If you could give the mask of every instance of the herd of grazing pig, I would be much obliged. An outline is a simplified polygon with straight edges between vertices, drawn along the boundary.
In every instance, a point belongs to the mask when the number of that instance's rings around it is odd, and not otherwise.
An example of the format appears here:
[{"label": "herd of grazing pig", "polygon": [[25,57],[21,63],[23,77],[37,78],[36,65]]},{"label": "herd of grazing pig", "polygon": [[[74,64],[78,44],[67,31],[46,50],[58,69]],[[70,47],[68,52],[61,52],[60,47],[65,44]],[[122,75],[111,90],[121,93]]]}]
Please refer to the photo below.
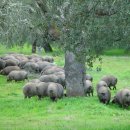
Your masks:
[{"label": "herd of grazing pig", "polygon": [[[40,99],[47,96],[50,97],[51,100],[55,101],[59,98],[61,98],[65,95],[66,96],[64,93],[65,88],[65,77],[64,68],[58,66],[53,63],[54,59],[51,57],[45,56],[47,57],[42,57],[38,55],[31,55],[27,56],[22,54],[17,54],[13,53],[11,54],[7,54],[1,57],[0,58],[0,74],[2,75],[6,75],[7,77],[7,81],[13,81],[11,80],[18,81],[26,80],[30,81],[24,85],[23,88],[23,93],[25,98],[30,98],[34,96],[38,96],[39,100]],[[110,102],[111,98],[111,88],[112,86],[114,90],[115,88],[116,90],[117,78],[112,75],[108,75],[103,77],[102,77],[100,81],[97,83],[96,88],[98,98],[101,103],[107,104]],[[123,107],[127,108],[130,104],[130,90],[129,88],[125,88],[123,89],[118,91],[116,95],[114,97],[111,103],[115,103]],[[93,96],[94,89],[93,84],[93,78],[91,75],[87,74],[86,76],[86,80],[84,90],[86,96]],[[38,74],[39,76],[35,79],[28,80],[29,75],[30,74],[34,73],[32,74]]]},{"label": "herd of grazing pig", "polygon": [[[56,65],[52,62],[54,61],[52,57],[47,57],[49,56],[44,57],[38,56],[40,55],[34,55],[28,56],[21,54],[6,54],[6,55],[1,57],[0,60],[0,74],[5,75],[7,75],[7,81],[17,81],[28,80],[29,82],[23,87],[23,91],[25,98],[30,98],[33,96],[38,96],[39,98],[40,99],[46,96],[48,96],[53,100],[57,100],[57,98],[62,98],[63,96],[65,84],[65,77],[64,70],[63,68]],[[38,75],[37,79],[33,79],[29,81],[28,78],[30,74],[36,74]]]}]

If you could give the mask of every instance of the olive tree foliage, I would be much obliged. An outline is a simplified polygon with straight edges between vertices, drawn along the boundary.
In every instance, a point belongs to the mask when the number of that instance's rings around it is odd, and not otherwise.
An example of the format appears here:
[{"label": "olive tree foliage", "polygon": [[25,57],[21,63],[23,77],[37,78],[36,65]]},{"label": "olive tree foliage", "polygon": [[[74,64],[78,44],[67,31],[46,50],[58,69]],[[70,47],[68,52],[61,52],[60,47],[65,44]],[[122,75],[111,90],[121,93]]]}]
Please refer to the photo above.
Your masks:
[{"label": "olive tree foliage", "polygon": [[[107,49],[113,47],[124,47],[125,49],[126,45],[128,45],[130,41],[129,37],[130,31],[129,24],[130,26],[130,20],[129,16],[130,14],[129,10],[130,6],[130,2],[127,0],[72,0],[47,0],[47,4],[50,10],[52,21],[55,21],[61,32],[61,40],[63,45],[65,49],[66,56],[65,57],[65,71],[66,79],[67,95],[70,96],[83,96],[84,94],[85,78],[86,69],[85,71],[85,67],[86,55],[87,57],[87,63],[91,66],[93,62],[104,49]],[[98,59],[101,60],[101,58]]]},{"label": "olive tree foliage", "polygon": [[[61,34],[62,45],[66,49],[70,49],[74,51],[79,54],[78,52],[82,50],[82,53],[80,53],[82,56],[87,54],[87,62],[89,66],[92,66],[93,61],[98,57],[97,53],[98,54],[102,53],[103,50],[109,47],[121,47],[128,48],[129,46],[129,36],[128,38],[129,32],[129,1],[115,0],[92,0],[94,1],[88,0],[89,1],[81,0],[55,0],[57,1],[51,0],[50,1],[40,0],[45,2],[48,9],[48,14],[50,17],[49,21],[51,21],[56,24],[60,30]],[[101,61],[101,59],[99,56],[99,60]],[[84,58],[86,58],[85,55]],[[82,43],[82,48],[81,46]]]},{"label": "olive tree foliage", "polygon": [[94,53],[99,54],[106,48],[109,48],[114,46],[119,47],[124,47],[129,44],[130,38],[129,39],[130,29],[130,17],[129,19],[130,12],[129,10],[130,4],[129,0],[124,0],[126,1],[120,0],[71,0],[48,0],[47,6],[48,5],[49,6],[52,13],[52,17],[53,19],[61,30],[62,33],[61,38],[63,42],[62,42],[66,50],[70,50],[79,55],[79,52],[82,51],[82,55],[84,54],[86,55]]},{"label": "olive tree foliage", "polygon": [[[32,44],[36,39],[38,44],[44,43],[46,39],[48,25],[57,26],[57,30],[61,32],[62,45],[66,48],[78,51],[74,48],[82,43],[83,47],[85,53],[92,52],[92,50],[97,53],[100,53],[103,49],[113,45],[117,46],[129,42],[128,33],[129,35],[129,4],[130,4],[129,0],[124,0],[126,1],[120,0],[86,0],[88,1],[82,0],[39,0],[1,0],[0,5],[0,35],[1,41],[9,43],[9,44],[14,43],[19,43],[20,45],[26,41],[30,40]],[[87,45],[87,51],[85,50]]]},{"label": "olive tree foliage", "polygon": [[48,32],[50,25],[49,21],[49,17],[50,16],[46,15],[47,11],[44,1],[36,0],[1,0],[0,7],[0,24],[0,36],[1,42],[6,43],[8,47],[9,46],[16,44],[22,45],[26,42],[33,43],[31,44],[36,44],[39,46],[45,47],[43,45],[49,43],[52,39],[51,35],[48,34]]},{"label": "olive tree foliage", "polygon": [[28,35],[28,31],[27,27],[29,24],[29,22],[27,18],[29,15],[27,6],[24,6],[20,1],[14,0],[10,1],[12,0],[2,0],[0,4],[0,13],[1,23],[1,27],[0,25],[1,29],[0,32],[1,42],[6,43],[8,44],[6,45],[10,45],[14,43],[16,44],[17,43],[21,44],[21,43],[25,42],[27,37],[26,36]]}]

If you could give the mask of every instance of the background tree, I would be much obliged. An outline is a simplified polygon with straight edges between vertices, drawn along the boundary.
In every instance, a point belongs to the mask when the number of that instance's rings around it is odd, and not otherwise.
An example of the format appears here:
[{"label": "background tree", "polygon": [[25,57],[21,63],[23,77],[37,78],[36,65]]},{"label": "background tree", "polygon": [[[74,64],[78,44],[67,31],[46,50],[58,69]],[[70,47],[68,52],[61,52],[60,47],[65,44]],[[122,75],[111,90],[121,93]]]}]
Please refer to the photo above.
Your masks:
[{"label": "background tree", "polygon": [[53,31],[50,31],[55,29],[53,28],[51,28],[51,23],[47,22],[49,21],[49,16],[45,14],[48,12],[44,1],[38,0],[37,1],[33,0],[27,0],[29,1],[23,0],[2,0],[0,8],[0,13],[1,23],[0,27],[1,27],[0,35],[1,39],[1,42],[3,42],[10,46],[14,45],[15,44],[22,45],[26,42],[28,42],[32,44],[32,52],[35,53],[36,51],[36,46],[40,46],[44,48],[45,52],[51,52],[52,50],[52,48],[50,44],[53,41],[58,39],[58,32],[55,31],[56,34],[57,32],[57,38],[55,34],[54,36],[54,30],[52,34],[50,34],[48,33]]}]

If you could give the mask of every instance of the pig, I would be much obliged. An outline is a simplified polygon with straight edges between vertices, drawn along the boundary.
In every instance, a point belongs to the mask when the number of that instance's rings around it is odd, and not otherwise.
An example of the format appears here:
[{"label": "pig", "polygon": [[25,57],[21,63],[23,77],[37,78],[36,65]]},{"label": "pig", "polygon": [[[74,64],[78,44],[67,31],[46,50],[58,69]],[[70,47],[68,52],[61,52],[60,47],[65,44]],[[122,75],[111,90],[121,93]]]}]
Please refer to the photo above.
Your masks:
[{"label": "pig", "polygon": [[30,98],[34,96],[37,96],[37,88],[36,90],[37,83],[28,83],[24,85],[23,90],[24,98]]},{"label": "pig", "polygon": [[85,86],[84,91],[86,96],[90,96],[90,93],[93,97],[93,91],[94,89],[91,81],[90,80],[86,80],[85,82]]},{"label": "pig", "polygon": [[129,105],[130,107],[130,89],[126,88],[119,90],[116,94],[112,102],[113,103],[115,103],[124,108],[128,108]]},{"label": "pig", "polygon": [[11,80],[20,81],[27,79],[28,81],[28,73],[26,71],[20,70],[16,70],[12,71],[8,74],[7,79],[7,81],[13,81]]},{"label": "pig", "polygon": [[111,94],[109,89],[107,88],[109,87],[101,87],[97,90],[97,94],[100,102],[105,104],[109,104],[111,98]]},{"label": "pig", "polygon": [[47,96],[47,90],[49,83],[48,81],[48,83],[44,82],[39,82],[41,83],[38,83],[36,87],[37,91],[37,94],[39,98],[39,100],[42,98]]},{"label": "pig", "polygon": [[93,77],[91,75],[87,74],[86,75],[86,80],[90,80],[92,82],[93,81]]},{"label": "pig", "polygon": [[115,76],[111,75],[106,75],[108,76],[104,76],[101,80],[106,82],[109,88],[110,88],[110,90],[113,85],[113,90],[116,89],[117,79]]},{"label": "pig", "polygon": [[57,101],[58,98],[62,98],[64,93],[64,91],[63,86],[57,83],[51,83],[48,85],[47,92],[48,97],[49,96],[52,101]]},{"label": "pig", "polygon": [[15,70],[19,70],[21,69],[17,66],[7,66],[9,67],[5,67],[4,69],[0,71],[0,74],[4,75],[8,75],[11,71]]}]

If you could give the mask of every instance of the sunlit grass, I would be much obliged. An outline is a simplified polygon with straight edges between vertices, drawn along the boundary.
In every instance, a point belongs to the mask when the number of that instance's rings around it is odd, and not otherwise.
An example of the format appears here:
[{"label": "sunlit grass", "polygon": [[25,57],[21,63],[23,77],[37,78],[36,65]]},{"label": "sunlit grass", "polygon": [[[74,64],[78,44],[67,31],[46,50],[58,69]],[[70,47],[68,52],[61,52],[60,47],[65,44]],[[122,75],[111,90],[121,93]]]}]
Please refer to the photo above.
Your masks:
[{"label": "sunlit grass", "polygon": [[117,56],[123,56],[130,55],[130,50],[126,52],[124,49],[109,49],[111,50],[107,50],[103,52],[103,55],[112,56],[116,55]]},{"label": "sunlit grass", "polygon": [[[0,76],[0,130],[130,130],[130,107],[126,109],[121,108],[117,105],[112,104],[106,105],[99,103],[98,99],[96,95],[96,89],[94,92],[94,97],[88,97],[64,98],[56,102],[52,102],[49,98],[44,98],[40,102],[36,96],[30,99],[25,100],[23,97],[22,88],[27,81],[17,82],[18,83],[13,82],[7,83],[5,76]],[[93,76],[94,80],[93,84],[95,89],[97,83],[103,75],[110,74],[115,75],[118,79],[117,90],[112,91],[112,98],[118,90],[122,88],[130,85],[130,57],[116,56],[103,56],[103,62],[102,71],[98,72],[96,70],[98,63],[97,61],[94,65],[94,67],[91,71],[87,69],[87,72]],[[63,52],[59,52],[56,50],[57,52],[46,54],[51,55],[55,58],[55,63],[61,66],[64,66],[64,56]],[[25,54],[29,54],[31,50],[25,50],[28,48],[24,47],[27,48],[22,52],[28,52]],[[15,47],[11,50],[9,48],[9,52],[12,51],[17,52]],[[0,54],[7,53],[2,50]]]}]

